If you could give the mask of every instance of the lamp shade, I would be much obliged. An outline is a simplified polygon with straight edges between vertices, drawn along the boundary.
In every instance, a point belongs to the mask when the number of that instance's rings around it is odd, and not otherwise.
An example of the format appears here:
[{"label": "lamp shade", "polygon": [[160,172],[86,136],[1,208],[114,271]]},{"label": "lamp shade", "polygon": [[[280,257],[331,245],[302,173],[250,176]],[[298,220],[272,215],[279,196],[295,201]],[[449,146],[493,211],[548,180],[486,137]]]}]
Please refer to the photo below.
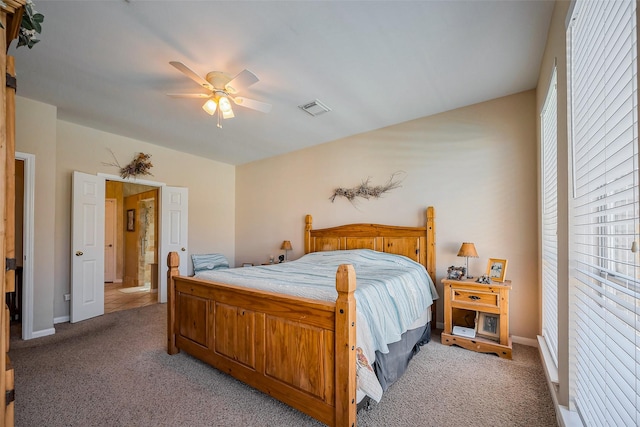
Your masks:
[{"label": "lamp shade", "polygon": [[470,243],[467,242],[463,243],[457,255],[457,256],[464,257],[477,257],[479,256],[474,245],[474,243]]},{"label": "lamp shade", "polygon": [[292,246],[290,241],[286,240],[282,242],[281,249],[284,250],[292,250]]},{"label": "lamp shade", "polygon": [[202,108],[206,112],[211,115],[215,113],[217,106],[216,101],[212,98],[206,101]]}]

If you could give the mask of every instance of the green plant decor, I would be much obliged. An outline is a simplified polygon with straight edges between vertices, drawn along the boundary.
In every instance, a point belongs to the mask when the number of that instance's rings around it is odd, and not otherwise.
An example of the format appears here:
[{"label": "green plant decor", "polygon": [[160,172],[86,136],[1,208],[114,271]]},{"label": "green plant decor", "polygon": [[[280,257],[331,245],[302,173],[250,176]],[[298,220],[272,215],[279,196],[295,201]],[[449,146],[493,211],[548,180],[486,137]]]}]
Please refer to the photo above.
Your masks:
[{"label": "green plant decor", "polygon": [[[41,25],[44,19],[44,15],[38,12],[34,9],[34,5],[31,0],[27,0],[25,5],[18,37],[18,42],[17,47],[26,46],[30,49],[37,43],[40,41],[36,35],[41,33],[42,29]],[[0,0],[0,7],[6,8],[7,4]],[[0,27],[4,29],[4,27],[0,22]]]}]

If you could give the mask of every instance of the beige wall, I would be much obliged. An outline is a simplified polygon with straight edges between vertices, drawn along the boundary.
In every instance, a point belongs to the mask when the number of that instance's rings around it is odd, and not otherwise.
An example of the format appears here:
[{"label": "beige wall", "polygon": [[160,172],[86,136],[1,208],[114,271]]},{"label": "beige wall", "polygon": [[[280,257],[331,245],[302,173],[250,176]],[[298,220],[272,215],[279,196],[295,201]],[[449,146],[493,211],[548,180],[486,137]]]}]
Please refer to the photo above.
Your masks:
[{"label": "beige wall", "polygon": [[[378,223],[415,226],[424,225],[424,212],[427,205],[435,205],[437,230],[437,286],[441,293],[442,287],[439,282],[450,265],[464,265],[466,259],[455,256],[463,240],[474,242],[480,257],[469,261],[472,275],[484,274],[488,258],[508,258],[507,278],[513,281],[511,296],[511,333],[532,340],[537,335],[539,314],[536,171],[536,92],[530,91],[335,141],[304,150],[236,167],[236,263],[267,261],[269,256],[284,253],[279,248],[283,240],[291,240],[293,247],[290,258],[298,258],[303,252],[304,215],[313,214],[315,229],[347,223]],[[370,177],[372,185],[384,184],[397,171],[404,171],[401,187],[375,200],[360,200],[354,205],[342,198],[337,198],[333,204],[329,199],[336,187],[351,187]],[[442,322],[442,299],[438,303],[438,322]]]},{"label": "beige wall", "polygon": [[[63,318],[69,315],[69,303],[64,301],[64,294],[69,292],[71,175],[74,170],[93,174],[98,172],[118,176],[118,168],[103,164],[114,162],[108,150],[112,150],[121,165],[127,164],[137,152],[151,153],[153,175],[141,178],[189,189],[189,253],[222,252],[234,263],[235,191],[235,168],[229,165],[197,157],[140,141],[57,120],[55,107],[18,97],[17,104],[17,151],[36,154],[36,176],[42,181],[36,188],[36,250],[44,252],[45,263],[36,259],[35,313],[34,330],[50,328],[54,318]],[[42,312],[40,306],[47,307]],[[46,135],[37,134],[37,130]]]},{"label": "beige wall", "polygon": [[33,101],[20,97],[16,97],[16,151],[35,155],[35,182],[34,249],[34,262],[33,311],[34,315],[33,326],[33,331],[44,331],[53,327],[54,274],[56,269],[54,258],[55,236],[55,219],[52,212],[56,204],[55,172],[57,113],[56,107]]},{"label": "beige wall", "polygon": [[[55,107],[17,97],[18,151],[36,154],[36,206],[46,206],[45,212],[55,211],[55,219],[37,211],[36,220],[37,261],[36,274],[34,330],[51,328],[53,318],[68,316],[69,306],[62,298],[69,290],[71,171],[117,175],[117,169],[103,164],[112,161],[110,148],[121,164],[126,164],[139,151],[152,153],[154,176],[144,178],[189,188],[189,252],[223,252],[235,266],[245,262],[259,263],[281,253],[279,246],[284,239],[293,241],[293,259],[302,255],[304,214],[314,214],[314,226],[318,228],[353,222],[419,225],[424,223],[424,210],[427,205],[435,205],[437,217],[437,274],[440,281],[449,265],[464,265],[464,259],[455,256],[462,241],[474,241],[481,258],[470,260],[470,270],[475,276],[484,273],[488,257],[507,258],[509,263],[507,275],[514,283],[511,299],[511,332],[516,336],[533,339],[538,332],[538,300],[536,164],[536,93],[530,91],[336,141],[285,155],[236,167],[202,159],[146,143],[57,120]],[[360,200],[354,205],[339,197],[332,203],[329,198],[336,187],[352,187],[368,177],[373,185],[383,184],[397,171],[403,171],[401,187],[376,200]],[[438,321],[442,322],[442,304],[438,302]]]}]

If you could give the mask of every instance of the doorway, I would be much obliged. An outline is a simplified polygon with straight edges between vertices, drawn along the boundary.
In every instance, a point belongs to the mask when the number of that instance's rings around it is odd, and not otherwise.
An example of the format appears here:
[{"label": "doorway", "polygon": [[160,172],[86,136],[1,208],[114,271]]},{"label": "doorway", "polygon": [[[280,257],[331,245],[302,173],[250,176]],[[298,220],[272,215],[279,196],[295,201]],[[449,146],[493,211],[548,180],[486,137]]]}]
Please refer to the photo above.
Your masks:
[{"label": "doorway", "polygon": [[158,303],[157,261],[158,257],[158,188],[146,185],[107,180],[105,184],[105,276],[104,313],[120,311]]},{"label": "doorway", "polygon": [[24,180],[25,162],[23,159],[16,158],[15,163],[15,226],[14,257],[16,261],[15,278],[14,288],[13,292],[7,293],[6,299],[6,303],[9,310],[10,332],[10,337],[22,337],[23,309],[23,300],[24,296],[23,287],[23,270],[24,250],[23,246],[24,228],[24,216],[25,184]]},{"label": "doorway", "polygon": [[[106,181],[125,182],[122,178],[112,175],[101,174],[93,175],[73,170],[72,177],[71,246],[70,257],[71,263],[70,302],[70,322],[75,323],[104,314],[104,249]],[[159,190],[158,216],[159,220],[158,251],[159,259],[167,259],[170,252],[176,252],[180,260],[179,271],[181,275],[187,275],[188,235],[188,188],[168,186],[161,183],[136,179],[136,185],[146,185]],[[158,286],[157,299],[161,304],[167,302],[167,276],[158,272]],[[124,215],[118,215],[118,220],[125,223]]]}]

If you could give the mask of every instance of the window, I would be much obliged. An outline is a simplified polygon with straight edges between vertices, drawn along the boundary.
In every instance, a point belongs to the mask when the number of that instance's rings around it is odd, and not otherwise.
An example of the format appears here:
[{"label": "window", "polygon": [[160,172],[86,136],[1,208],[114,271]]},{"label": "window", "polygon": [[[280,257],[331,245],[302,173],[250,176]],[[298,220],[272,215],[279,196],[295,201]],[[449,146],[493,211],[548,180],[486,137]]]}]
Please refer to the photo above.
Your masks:
[{"label": "window", "polygon": [[638,206],[637,69],[636,2],[632,0],[616,1],[577,1],[572,15],[568,33],[570,133],[573,164],[574,196],[571,204],[570,341],[571,362],[575,362],[571,372],[570,397],[585,425],[640,425],[639,405],[640,345],[639,325],[640,307],[637,243],[639,210]]},{"label": "window", "polygon": [[542,335],[548,347],[556,367],[558,363],[558,304],[557,300],[558,252],[557,220],[557,105],[556,72],[554,68],[546,100],[541,113],[541,147],[542,179],[541,183],[542,195],[542,233],[541,237],[542,259]]}]

